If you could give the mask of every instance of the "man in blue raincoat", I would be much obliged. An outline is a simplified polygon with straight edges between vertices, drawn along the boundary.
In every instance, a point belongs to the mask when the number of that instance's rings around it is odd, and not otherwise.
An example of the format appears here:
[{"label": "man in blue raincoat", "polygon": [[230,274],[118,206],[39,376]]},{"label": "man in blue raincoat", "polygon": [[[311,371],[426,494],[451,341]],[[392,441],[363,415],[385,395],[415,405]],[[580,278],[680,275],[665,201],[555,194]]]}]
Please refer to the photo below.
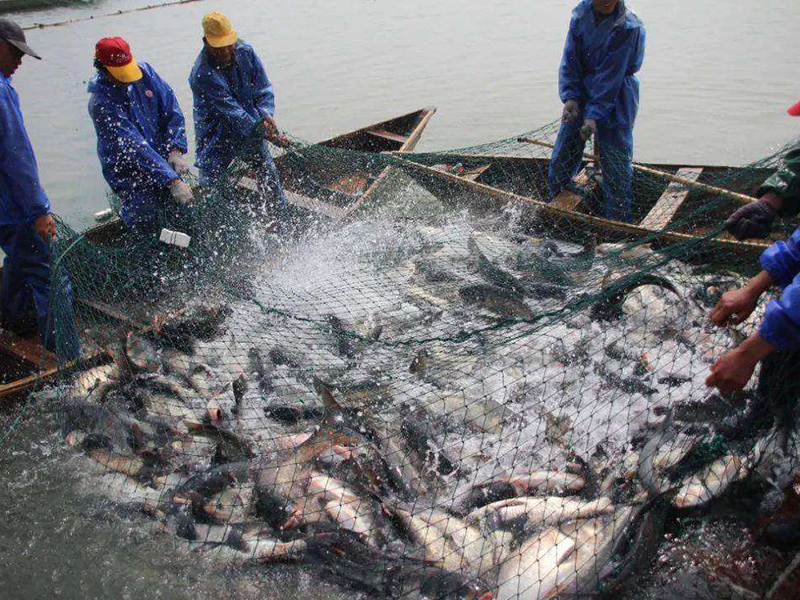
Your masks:
[{"label": "man in blue raincoat", "polygon": [[181,219],[188,220],[193,196],[191,188],[180,178],[188,173],[188,165],[183,157],[188,148],[185,130],[185,120],[174,92],[149,64],[134,61],[129,45],[121,38],[103,38],[96,44],[95,65],[98,72],[89,84],[88,90],[91,95],[88,108],[97,133],[97,149],[104,176],[111,189],[121,199],[121,217],[125,225],[136,234],[151,240],[168,221],[181,228]]},{"label": "man in blue raincoat", "polygon": [[[776,418],[784,426],[794,429],[798,423],[797,405],[800,398],[800,227],[785,241],[778,241],[764,251],[760,258],[761,272],[741,289],[724,293],[709,317],[716,326],[723,326],[729,322],[740,324],[750,317],[763,294],[774,285],[782,289],[781,297],[770,301],[759,329],[736,348],[726,353],[713,364],[706,384],[728,394],[742,390],[750,380],[760,361],[761,367],[756,398],[739,428],[745,429],[744,433],[751,435],[768,428]],[[777,213],[796,214],[800,209],[800,148],[794,148],[785,157],[784,166],[763,184],[758,193],[760,200],[736,211],[726,223],[729,230],[739,239],[766,237]],[[774,522],[765,532],[766,540],[780,546],[800,545],[800,516],[792,519]],[[800,102],[789,110],[790,115],[800,116]]]},{"label": "man in blue raincoat", "polygon": [[561,127],[549,167],[548,188],[550,201],[569,185],[581,166],[586,142],[596,134],[602,168],[606,219],[631,221],[633,129],[639,106],[639,82],[636,76],[643,63],[645,48],[645,29],[640,19],[625,6],[624,0],[582,0],[573,12],[559,73],[559,93],[564,106]]},{"label": "man in blue raincoat", "polygon": [[286,217],[286,200],[279,176],[268,147],[267,140],[285,145],[285,138],[279,134],[275,119],[275,96],[263,64],[251,46],[239,38],[226,15],[213,11],[203,18],[204,46],[194,65],[189,80],[193,92],[197,150],[197,163],[203,184],[212,185],[219,182],[234,159],[240,159],[253,170],[260,191],[269,209],[283,221]]},{"label": "man in blue raincoat", "polygon": [[[55,234],[55,222],[50,212],[50,203],[40,183],[37,164],[24,123],[18,96],[11,83],[14,72],[19,68],[24,54],[41,59],[27,44],[23,30],[13,21],[0,18],[0,245],[5,254],[0,292],[0,325],[6,330],[22,334],[37,327],[43,344],[50,351],[60,350],[62,358],[75,359],[79,350],[72,317],[72,289],[67,276],[60,272],[52,315],[50,311],[51,289],[51,250],[48,244]],[[59,348],[56,348],[56,329],[59,328]]]}]

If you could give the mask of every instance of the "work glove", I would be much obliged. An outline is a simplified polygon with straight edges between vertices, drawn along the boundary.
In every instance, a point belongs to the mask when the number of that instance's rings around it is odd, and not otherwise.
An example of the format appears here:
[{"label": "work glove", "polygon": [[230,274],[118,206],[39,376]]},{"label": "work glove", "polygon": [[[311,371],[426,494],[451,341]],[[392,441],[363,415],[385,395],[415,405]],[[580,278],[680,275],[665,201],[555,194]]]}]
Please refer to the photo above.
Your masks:
[{"label": "work glove", "polygon": [[583,141],[588,141],[596,134],[597,130],[597,125],[595,119],[585,119],[583,126],[580,131]]},{"label": "work glove", "polygon": [[169,153],[167,160],[168,163],[179,177],[189,173],[189,165],[186,161],[183,154],[179,150],[174,150]]},{"label": "work glove", "polygon": [[180,180],[174,180],[169,186],[169,190],[176,202],[182,205],[187,205],[192,203],[194,199],[193,193],[191,189],[187,184]]},{"label": "work glove", "polygon": [[755,238],[760,239],[766,238],[771,230],[773,222],[779,213],[776,207],[766,199],[762,197],[759,201],[743,206],[729,217],[725,224],[725,228],[738,240],[742,241]]},{"label": "work glove", "polygon": [[578,119],[580,112],[579,103],[575,100],[568,100],[564,105],[562,116],[562,122],[567,123],[572,122]]}]

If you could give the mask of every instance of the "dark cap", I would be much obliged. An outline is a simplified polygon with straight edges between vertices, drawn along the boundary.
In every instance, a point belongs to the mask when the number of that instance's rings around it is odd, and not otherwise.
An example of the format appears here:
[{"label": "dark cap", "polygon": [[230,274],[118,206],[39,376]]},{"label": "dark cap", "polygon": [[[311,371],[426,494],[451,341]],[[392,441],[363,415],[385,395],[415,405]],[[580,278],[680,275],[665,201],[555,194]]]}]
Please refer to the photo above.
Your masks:
[{"label": "dark cap", "polygon": [[5,40],[22,52],[35,58],[41,60],[41,56],[36,53],[26,42],[26,37],[21,27],[13,21],[4,18],[0,18],[0,40]]}]

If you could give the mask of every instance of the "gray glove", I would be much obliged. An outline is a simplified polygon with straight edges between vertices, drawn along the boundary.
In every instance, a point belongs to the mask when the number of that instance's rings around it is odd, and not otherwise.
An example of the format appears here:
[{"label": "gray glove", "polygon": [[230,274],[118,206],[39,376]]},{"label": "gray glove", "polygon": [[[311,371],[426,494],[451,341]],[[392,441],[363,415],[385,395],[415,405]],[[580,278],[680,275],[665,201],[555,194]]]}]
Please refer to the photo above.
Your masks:
[{"label": "gray glove", "polygon": [[568,100],[564,105],[562,116],[562,122],[566,123],[574,121],[578,119],[580,112],[579,103],[575,100]]},{"label": "gray glove", "polygon": [[194,198],[191,188],[185,183],[180,180],[175,180],[169,184],[169,190],[176,202],[182,205],[187,205],[193,202]]},{"label": "gray glove", "polygon": [[176,150],[174,150],[168,155],[167,162],[179,176],[183,176],[189,172],[189,166],[185,159],[183,154]]},{"label": "gray glove", "polygon": [[726,229],[738,240],[742,241],[755,238],[762,239],[767,237],[771,230],[772,224],[778,214],[776,210],[770,203],[763,199],[744,206],[731,215],[725,224]]}]

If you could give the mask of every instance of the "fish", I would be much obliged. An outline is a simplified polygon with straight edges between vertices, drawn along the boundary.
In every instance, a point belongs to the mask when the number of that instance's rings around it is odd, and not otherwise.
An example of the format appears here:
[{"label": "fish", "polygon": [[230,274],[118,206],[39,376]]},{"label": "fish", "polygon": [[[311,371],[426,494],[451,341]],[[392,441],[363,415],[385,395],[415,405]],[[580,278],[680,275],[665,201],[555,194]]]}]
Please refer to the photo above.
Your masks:
[{"label": "fish", "polygon": [[574,554],[576,547],[576,539],[562,532],[558,527],[553,527],[535,535],[524,542],[520,548],[509,556],[501,565],[498,576],[498,585],[495,596],[496,600],[539,600],[545,597],[559,579],[566,576],[566,570],[572,565],[568,564],[560,571],[558,567]]},{"label": "fish", "polygon": [[336,353],[343,358],[354,358],[357,353],[354,342],[355,338],[354,334],[346,328],[343,321],[335,315],[329,314],[324,319],[328,327],[328,332],[334,337],[335,341]]},{"label": "fish", "polygon": [[553,497],[522,497],[503,500],[489,504],[468,514],[466,518],[467,522],[481,522],[490,518],[500,526],[507,527],[517,525],[521,520],[521,525],[540,526],[552,525],[571,520],[592,518],[602,515],[608,514],[614,510],[614,504],[607,498],[601,498],[591,501],[586,501],[573,498],[555,496]]},{"label": "fish", "polygon": [[276,366],[287,366],[294,369],[302,368],[304,361],[301,357],[295,354],[283,346],[279,345],[275,345],[270,350],[268,354],[271,362]]},{"label": "fish", "polygon": [[728,454],[713,462],[711,465],[687,478],[678,488],[672,501],[673,506],[682,509],[697,508],[722,495],[734,482],[738,481],[746,474],[745,463],[744,459],[736,454]]},{"label": "fish", "polygon": [[221,423],[212,423],[197,421],[189,419],[184,419],[183,423],[192,435],[201,435],[217,440],[224,448],[225,455],[229,458],[229,462],[237,462],[255,457],[255,453],[249,442],[236,433],[230,430]]},{"label": "fish", "polygon": [[264,395],[268,395],[274,392],[275,388],[273,378],[272,369],[267,367],[260,352],[256,347],[252,347],[248,352],[248,357],[250,372],[256,375],[256,381],[259,391]]},{"label": "fish", "polygon": [[135,478],[145,478],[150,476],[150,471],[146,467],[144,460],[134,456],[118,454],[102,448],[94,448],[87,451],[87,456],[94,461],[110,471],[123,474]]},{"label": "fish", "polygon": [[468,242],[468,248],[473,257],[476,259],[478,270],[489,283],[500,288],[507,289],[524,296],[525,290],[516,277],[492,263],[485,255],[480,248],[475,238],[471,236]]},{"label": "fish", "polygon": [[457,274],[429,259],[420,258],[414,261],[416,272],[428,281],[432,283],[440,283],[457,281],[461,278]]},{"label": "fish", "polygon": [[501,500],[523,496],[535,495],[545,493],[549,494],[558,493],[577,493],[584,489],[586,482],[584,478],[576,474],[556,471],[537,471],[522,475],[514,475],[490,481],[473,487],[460,507],[460,512],[469,512],[473,510]]},{"label": "fish", "polygon": [[270,405],[263,408],[266,416],[287,425],[294,425],[307,420],[319,421],[325,417],[326,413],[324,409],[312,406],[296,405]]},{"label": "fish", "polygon": [[658,390],[649,386],[643,382],[641,378],[636,376],[627,377],[623,377],[606,369],[602,363],[598,362],[594,366],[594,371],[599,375],[612,387],[623,391],[630,394],[637,393],[646,396],[650,396],[656,394]]},{"label": "fish", "polygon": [[108,392],[118,386],[121,373],[119,367],[115,362],[111,364],[98,366],[92,368],[78,376],[70,391],[71,397],[78,400],[100,404],[103,400]]},{"label": "fish", "polygon": [[232,310],[227,305],[216,303],[210,303],[194,308],[182,315],[171,317],[167,322],[160,325],[157,329],[156,334],[161,343],[183,351],[189,354],[194,354],[196,340],[209,341],[221,336],[223,322],[232,314]]},{"label": "fish", "polygon": [[673,293],[682,301],[682,294],[671,282],[663,277],[647,273],[636,273],[629,275],[623,276],[609,283],[601,293],[601,298],[593,304],[590,313],[593,320],[607,321],[618,320],[623,316],[622,306],[629,294],[636,289],[643,286],[658,286]]},{"label": "fish", "polygon": [[485,284],[473,284],[464,286],[459,289],[460,296],[466,303],[478,306],[504,318],[515,319],[536,320],[536,315],[525,303],[522,295],[497,286]]},{"label": "fish", "polygon": [[136,371],[155,373],[161,368],[161,361],[159,355],[158,350],[152,342],[144,337],[129,331],[126,338],[125,347],[125,355],[128,361]]}]

